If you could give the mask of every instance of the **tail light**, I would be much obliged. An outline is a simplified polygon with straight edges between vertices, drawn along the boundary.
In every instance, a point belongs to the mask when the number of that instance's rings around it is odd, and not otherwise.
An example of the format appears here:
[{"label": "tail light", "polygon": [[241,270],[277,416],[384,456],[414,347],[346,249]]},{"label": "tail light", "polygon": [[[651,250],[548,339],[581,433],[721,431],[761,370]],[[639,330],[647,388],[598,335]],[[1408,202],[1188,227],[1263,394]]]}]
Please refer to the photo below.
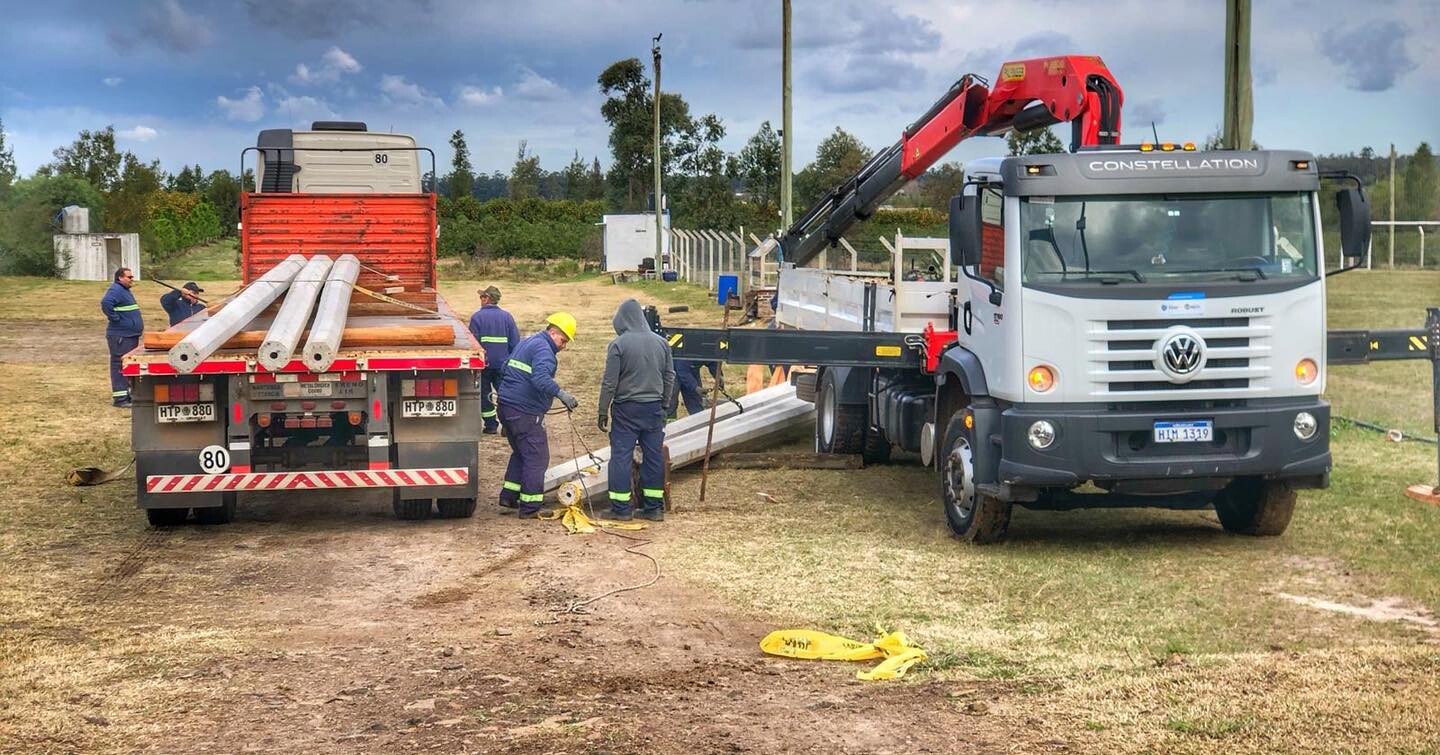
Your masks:
[{"label": "tail light", "polygon": [[261,413],[257,415],[256,421],[259,427],[264,428],[268,428],[272,422],[272,418],[270,414],[266,413]]},{"label": "tail light", "polygon": [[347,418],[350,425],[355,426],[359,426],[363,421],[364,417],[363,412],[355,411],[350,411]]},{"label": "tail light", "polygon": [[158,382],[154,387],[154,399],[156,403],[190,403],[213,402],[215,398],[215,385],[211,382],[188,382]]},{"label": "tail light", "polygon": [[425,398],[458,397],[458,379],[452,378],[417,378],[401,380],[401,396],[407,398]]}]

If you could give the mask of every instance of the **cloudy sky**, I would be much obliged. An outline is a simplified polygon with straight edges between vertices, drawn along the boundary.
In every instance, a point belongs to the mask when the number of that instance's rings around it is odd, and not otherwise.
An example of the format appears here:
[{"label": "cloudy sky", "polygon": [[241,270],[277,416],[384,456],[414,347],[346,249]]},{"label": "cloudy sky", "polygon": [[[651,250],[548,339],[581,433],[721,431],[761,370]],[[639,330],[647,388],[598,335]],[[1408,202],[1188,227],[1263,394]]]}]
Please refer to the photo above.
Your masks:
[{"label": "cloudy sky", "polygon": [[[780,120],[780,0],[135,0],[96,2],[0,0],[5,21],[0,27],[0,115],[21,171],[29,173],[81,130],[114,125],[122,147],[174,170],[187,163],[233,170],[260,128],[304,126],[316,118],[359,119],[374,129],[413,133],[449,161],[448,134],[457,127],[466,131],[477,170],[508,170],[522,138],[550,169],[560,169],[575,151],[609,162],[596,75],[613,60],[634,56],[648,62],[651,36],[663,31],[665,89],[682,93],[696,113],[716,112],[728,127],[726,147],[737,150],[764,120]],[[877,149],[896,141],[901,130],[964,72],[995,77],[1003,60],[1074,52],[1101,55],[1124,88],[1127,142],[1148,135],[1152,120],[1165,140],[1202,139],[1220,124],[1224,0],[893,0],[794,0],[796,162],[808,163],[819,140],[838,124]],[[1329,152],[1440,140],[1440,25],[1431,0],[1259,0],[1254,3],[1255,138],[1264,145]],[[955,160],[1003,152],[1002,139],[980,139],[956,149]]]}]

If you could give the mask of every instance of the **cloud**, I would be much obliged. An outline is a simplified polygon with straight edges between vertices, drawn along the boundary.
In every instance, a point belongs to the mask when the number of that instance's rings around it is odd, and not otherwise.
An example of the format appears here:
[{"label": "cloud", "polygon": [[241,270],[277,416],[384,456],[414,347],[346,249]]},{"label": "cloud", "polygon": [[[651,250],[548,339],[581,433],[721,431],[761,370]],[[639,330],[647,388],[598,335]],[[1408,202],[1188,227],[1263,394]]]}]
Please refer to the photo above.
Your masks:
[{"label": "cloud", "polygon": [[355,74],[364,69],[355,57],[336,46],[332,46],[322,56],[320,65],[314,70],[304,63],[297,64],[295,72],[288,78],[291,82],[300,85],[316,85],[336,82],[345,74]]},{"label": "cloud", "polygon": [[[1131,133],[1144,132],[1147,138],[1151,136],[1148,132],[1152,123],[1157,126],[1165,122],[1167,114],[1162,101],[1158,99],[1149,99],[1140,101],[1127,101],[1124,105],[1124,113],[1122,117],[1122,126]],[[1130,142],[1139,141],[1130,138]]]},{"label": "cloud", "polygon": [[[939,48],[942,35],[928,19],[912,15],[901,15],[889,7],[863,3],[816,3],[812,4],[797,4],[792,19],[792,47],[797,50],[834,48],[852,45],[858,50],[863,48],[907,51],[912,53],[933,51]],[[779,49],[781,44],[780,16],[772,12],[773,5],[767,3],[753,9],[751,25],[735,40],[738,48],[755,50]]]},{"label": "cloud", "polygon": [[1333,28],[1322,34],[1320,40],[1321,51],[1330,61],[1346,70],[1352,89],[1369,92],[1389,90],[1400,75],[1412,69],[1414,65],[1406,48],[1406,41],[1409,34],[1407,27],[1396,21],[1371,21],[1353,28]]},{"label": "cloud", "polygon": [[135,127],[116,132],[116,136],[128,140],[142,142],[147,142],[152,140],[160,134],[156,129],[142,125],[136,125]]},{"label": "cloud", "polygon": [[1013,59],[1024,59],[1038,57],[1049,57],[1068,50],[1075,48],[1075,44],[1070,36],[1061,32],[1045,31],[1028,35],[1016,41],[1012,48],[1010,54]]},{"label": "cloud", "polygon": [[919,66],[892,53],[853,55],[843,65],[826,67],[815,71],[811,77],[815,84],[827,91],[835,93],[863,92],[894,87],[898,81],[924,82],[926,74]]},{"label": "cloud", "polygon": [[127,30],[111,30],[108,35],[111,45],[121,52],[128,52],[148,43],[166,51],[180,53],[190,53],[210,44],[213,36],[204,17],[189,13],[180,5],[179,0],[162,0],[151,5],[142,13],[136,26]]},{"label": "cloud", "polygon": [[225,114],[228,119],[246,122],[253,122],[259,120],[265,114],[265,107],[263,101],[263,94],[258,86],[251,86],[245,92],[245,96],[238,99],[231,99],[223,95],[216,97],[216,103]]},{"label": "cloud", "polygon": [[102,78],[102,83],[109,87],[115,87],[124,82],[123,77],[113,76]]},{"label": "cloud", "polygon": [[499,86],[486,90],[480,87],[464,86],[459,89],[456,99],[458,103],[466,106],[477,107],[492,105],[501,100],[503,96],[503,91]]},{"label": "cloud", "polygon": [[399,75],[386,74],[381,77],[380,89],[388,103],[395,105],[415,107],[423,105],[438,108],[444,108],[444,103],[442,99],[428,92],[418,85]]},{"label": "cloud", "polygon": [[521,65],[519,69],[519,79],[511,90],[521,99],[539,101],[548,101],[558,99],[566,94],[564,88],[552,80],[545,77],[528,67]]},{"label": "cloud", "polygon": [[282,115],[290,122],[303,125],[316,120],[334,120],[338,117],[327,102],[311,96],[287,96],[280,99],[275,103],[274,112]]},{"label": "cloud", "polygon": [[303,39],[328,39],[337,37],[352,27],[372,27],[389,22],[413,25],[417,18],[430,13],[432,0],[350,0],[338,3],[333,0],[244,0],[245,9],[252,23],[259,28],[277,31],[292,38]]}]

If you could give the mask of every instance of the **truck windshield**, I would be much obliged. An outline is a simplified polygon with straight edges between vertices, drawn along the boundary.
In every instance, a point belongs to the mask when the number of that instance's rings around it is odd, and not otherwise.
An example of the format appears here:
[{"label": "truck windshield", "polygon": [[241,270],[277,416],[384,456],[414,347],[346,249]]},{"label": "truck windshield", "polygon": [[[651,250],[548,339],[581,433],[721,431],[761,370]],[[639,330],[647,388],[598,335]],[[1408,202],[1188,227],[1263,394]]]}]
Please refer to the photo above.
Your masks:
[{"label": "truck windshield", "polygon": [[1306,193],[1279,193],[1275,194],[1090,196],[1084,197],[1030,197],[1022,199],[1021,212],[1024,282],[1051,284],[1094,282],[1129,284],[1153,282],[1314,278],[1318,272],[1312,196]]}]

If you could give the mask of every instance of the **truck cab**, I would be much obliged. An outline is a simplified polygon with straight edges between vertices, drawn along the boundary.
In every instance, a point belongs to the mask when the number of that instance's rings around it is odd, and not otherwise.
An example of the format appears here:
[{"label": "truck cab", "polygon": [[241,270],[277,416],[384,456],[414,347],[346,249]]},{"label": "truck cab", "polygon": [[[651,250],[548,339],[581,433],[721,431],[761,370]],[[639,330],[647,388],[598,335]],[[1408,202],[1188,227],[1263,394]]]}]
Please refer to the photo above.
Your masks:
[{"label": "truck cab", "polygon": [[933,435],[949,524],[960,534],[983,539],[1003,534],[1010,502],[1060,509],[1092,505],[1214,504],[1228,530],[1277,535],[1289,521],[1297,489],[1323,487],[1329,482],[1328,404],[1322,400],[1326,344],[1324,256],[1318,200],[1319,176],[1312,155],[1295,151],[1209,152],[1112,148],[978,161],[968,166],[964,194],[952,201],[952,257],[963,272],[957,287],[957,340],[939,361]]}]

